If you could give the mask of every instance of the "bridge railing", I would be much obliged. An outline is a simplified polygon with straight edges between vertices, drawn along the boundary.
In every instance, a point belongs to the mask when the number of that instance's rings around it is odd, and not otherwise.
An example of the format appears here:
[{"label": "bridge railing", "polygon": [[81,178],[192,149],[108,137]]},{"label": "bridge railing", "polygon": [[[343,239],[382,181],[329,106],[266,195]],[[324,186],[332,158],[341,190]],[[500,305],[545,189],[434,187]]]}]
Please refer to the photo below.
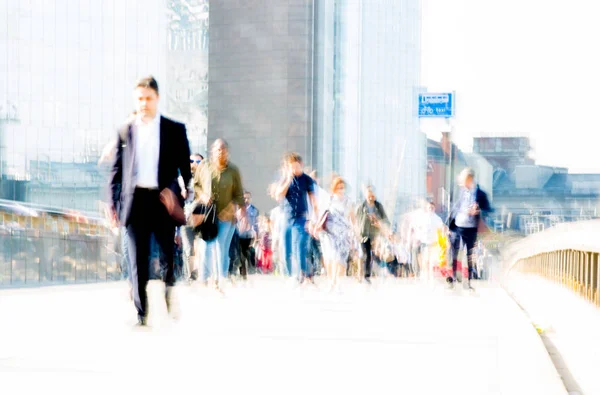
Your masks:
[{"label": "bridge railing", "polygon": [[506,247],[503,256],[505,268],[505,279],[510,279],[510,274],[516,272],[538,275],[557,284],[568,288],[577,293],[590,302],[600,306],[600,219],[573,223],[561,223],[547,230],[529,236]]},{"label": "bridge railing", "polygon": [[24,204],[0,201],[0,287],[14,287],[99,282],[117,280],[121,277],[118,239],[111,233],[102,219],[93,217],[88,214],[48,209]]}]

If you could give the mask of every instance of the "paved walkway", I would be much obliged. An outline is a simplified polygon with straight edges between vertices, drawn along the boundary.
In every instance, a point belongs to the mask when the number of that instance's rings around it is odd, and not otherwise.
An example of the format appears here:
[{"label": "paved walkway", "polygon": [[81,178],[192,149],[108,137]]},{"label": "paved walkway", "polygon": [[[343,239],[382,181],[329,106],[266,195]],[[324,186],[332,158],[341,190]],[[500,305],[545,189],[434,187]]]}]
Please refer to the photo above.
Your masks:
[{"label": "paved walkway", "polygon": [[205,288],[182,286],[178,289],[183,316],[178,323],[171,322],[166,316],[160,283],[151,283],[151,330],[131,330],[134,314],[124,283],[0,291],[0,391],[6,394],[56,393],[67,394],[123,393],[288,394],[508,394],[566,394],[565,390],[539,338],[523,313],[500,288],[480,286],[475,293],[446,290],[441,284],[430,286],[390,280],[367,287],[348,280],[339,294],[330,294],[318,288],[291,289],[288,283],[273,277],[254,277],[249,284],[226,289],[225,298]]},{"label": "paved walkway", "polygon": [[597,373],[600,366],[600,356],[597,351],[600,347],[600,312],[598,308],[567,288],[558,285],[538,276],[522,274],[515,272],[507,280],[508,289],[527,312],[531,320],[544,331],[543,339],[561,375],[570,394],[576,395],[583,394],[600,394],[600,378]]}]

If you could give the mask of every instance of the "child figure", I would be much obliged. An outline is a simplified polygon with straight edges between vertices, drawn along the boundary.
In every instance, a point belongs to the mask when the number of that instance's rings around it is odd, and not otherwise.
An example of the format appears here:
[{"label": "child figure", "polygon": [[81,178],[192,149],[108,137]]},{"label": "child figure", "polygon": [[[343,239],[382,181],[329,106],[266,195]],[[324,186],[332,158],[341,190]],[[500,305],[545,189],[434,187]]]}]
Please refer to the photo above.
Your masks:
[{"label": "child figure", "polygon": [[268,217],[261,216],[259,219],[259,232],[258,245],[257,268],[264,274],[273,272],[273,255],[271,235],[271,223]]}]

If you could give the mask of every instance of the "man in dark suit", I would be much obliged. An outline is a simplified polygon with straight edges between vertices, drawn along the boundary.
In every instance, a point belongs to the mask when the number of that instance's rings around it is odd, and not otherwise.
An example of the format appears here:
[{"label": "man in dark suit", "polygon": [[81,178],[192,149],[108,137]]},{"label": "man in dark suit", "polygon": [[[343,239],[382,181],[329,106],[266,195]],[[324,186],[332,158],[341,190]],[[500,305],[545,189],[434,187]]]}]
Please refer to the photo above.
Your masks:
[{"label": "man in dark suit", "polygon": [[478,229],[482,220],[482,216],[492,211],[487,195],[475,182],[475,174],[472,169],[468,168],[463,170],[460,176],[461,188],[456,201],[452,208],[449,218],[450,239],[452,246],[452,262],[453,276],[446,279],[451,288],[457,279],[458,256],[461,248],[461,243],[466,247],[467,251],[468,277],[468,281],[464,281],[463,285],[465,289],[473,290],[471,283],[473,276],[473,252],[477,239]]},{"label": "man in dark suit", "polygon": [[[119,130],[115,157],[110,181],[113,221],[126,227],[129,238],[129,252],[134,303],[138,314],[138,326],[147,326],[148,311],[146,287],[149,279],[149,260],[152,233],[160,247],[164,273],[163,278],[166,285],[166,300],[169,311],[173,315],[173,289],[175,282],[173,261],[175,228],[176,224],[160,197],[161,191],[170,190],[184,199],[187,195],[187,189],[181,190],[178,181],[178,175],[182,176],[185,185],[189,185],[191,174],[189,158],[190,152],[185,126],[160,115],[158,111],[159,94],[158,85],[155,79],[151,75],[138,81],[134,90],[134,99],[137,116]],[[184,203],[180,197],[179,204]]]}]

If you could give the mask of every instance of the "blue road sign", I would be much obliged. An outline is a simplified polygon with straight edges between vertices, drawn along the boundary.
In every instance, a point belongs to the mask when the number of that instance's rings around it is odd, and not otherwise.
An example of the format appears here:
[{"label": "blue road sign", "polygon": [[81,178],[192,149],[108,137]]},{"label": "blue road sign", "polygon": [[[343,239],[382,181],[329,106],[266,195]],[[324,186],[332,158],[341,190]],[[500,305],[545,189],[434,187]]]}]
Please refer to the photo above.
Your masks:
[{"label": "blue road sign", "polygon": [[419,95],[419,104],[418,106],[420,118],[450,118],[454,116],[454,97],[453,93],[423,93]]}]

